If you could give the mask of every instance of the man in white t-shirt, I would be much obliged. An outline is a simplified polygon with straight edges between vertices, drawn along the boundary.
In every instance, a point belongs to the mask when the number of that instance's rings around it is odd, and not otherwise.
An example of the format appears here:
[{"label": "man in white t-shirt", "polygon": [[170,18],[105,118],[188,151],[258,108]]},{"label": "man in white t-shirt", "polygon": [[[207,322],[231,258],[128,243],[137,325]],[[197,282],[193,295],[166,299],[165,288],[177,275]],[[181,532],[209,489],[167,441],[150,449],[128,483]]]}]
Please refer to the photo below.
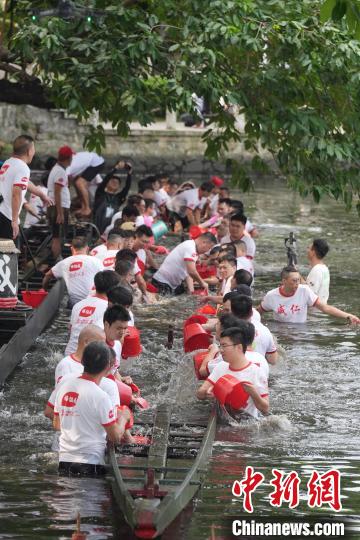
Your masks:
[{"label": "man in white t-shirt", "polygon": [[328,242],[322,239],[314,239],[312,243],[307,250],[307,255],[311,268],[305,282],[324,304],[327,303],[329,296],[330,276],[329,269],[323,261],[329,250]]},{"label": "man in white t-shirt", "polygon": [[103,317],[108,305],[108,300],[107,293],[119,283],[119,278],[115,272],[110,270],[106,270],[97,273],[94,278],[95,294],[91,293],[90,295],[73,306],[70,321],[70,336],[65,351],[66,356],[72,353],[77,349],[79,335],[82,329],[86,326],[91,324],[103,329]]},{"label": "man in white t-shirt", "polygon": [[141,225],[136,229],[135,234],[135,241],[132,250],[136,253],[137,257],[137,263],[143,276],[147,267],[156,268],[158,267],[151,254],[149,251],[151,244],[151,239],[153,238],[153,234],[151,228],[145,225]]},{"label": "man in white t-shirt", "polygon": [[258,418],[260,412],[267,414],[269,410],[269,402],[267,385],[262,376],[259,366],[247,359],[246,354],[248,335],[239,327],[233,327],[225,330],[221,333],[220,342],[220,350],[223,357],[223,361],[216,365],[208,378],[197,391],[197,395],[198,399],[206,399],[214,396],[213,390],[214,386],[220,378],[226,375],[230,375],[240,381],[243,387],[249,395],[245,404],[241,407],[241,411],[254,418]]},{"label": "man in white t-shirt", "polygon": [[72,161],[74,153],[72,149],[68,146],[64,146],[58,149],[58,157],[57,162],[51,170],[48,179],[48,195],[56,204],[49,208],[47,214],[52,231],[52,239],[51,248],[54,259],[57,260],[61,252],[61,248],[64,238],[66,238],[68,222],[69,211],[71,204],[71,200],[69,188],[68,175],[66,171]]},{"label": "man in white t-shirt", "polygon": [[211,182],[203,182],[199,188],[188,189],[172,197],[166,204],[168,210],[174,214],[174,217],[180,220],[184,228],[186,228],[190,225],[196,225],[200,223],[200,212],[207,200],[214,186]]},{"label": "man in white t-shirt", "polygon": [[81,207],[77,213],[80,216],[89,217],[91,214],[89,191],[89,184],[102,170],[104,166],[104,158],[93,152],[82,151],[84,152],[77,152],[72,161],[72,162],[67,171],[69,176],[74,180],[74,184],[80,198],[81,203]]},{"label": "man in white t-shirt", "polygon": [[306,322],[308,309],[310,307],[314,307],[325,313],[339,318],[348,319],[350,323],[360,324],[360,319],[356,316],[338,309],[336,307],[324,304],[314,292],[306,285],[300,285],[300,273],[293,266],[286,266],[281,273],[281,286],[268,292],[265,296],[258,308],[260,313],[269,312],[273,312],[274,319],[279,322],[296,323],[302,323]]},{"label": "man in white t-shirt", "polygon": [[236,251],[237,271],[242,269],[250,272],[253,277],[254,275],[254,270],[253,261],[247,257],[247,248],[246,244],[243,239],[239,240],[233,242],[235,247]]},{"label": "man in white t-shirt", "polygon": [[[97,342],[92,342],[85,348],[82,359],[84,371],[80,377],[68,379],[61,385],[55,399],[54,416],[54,428],[60,431],[59,448],[59,472],[67,475],[76,474],[104,474],[104,458],[106,443],[106,438],[119,445],[124,434],[126,422],[130,419],[130,415],[127,411],[118,412],[113,406],[109,397],[99,386],[101,379],[107,375],[110,363],[110,352],[105,344]],[[120,422],[117,415],[121,415]]]},{"label": "man in white t-shirt", "polygon": [[[195,240],[188,240],[180,244],[171,251],[166,257],[159,269],[154,275],[152,282],[154,286],[158,289],[160,294],[180,294],[184,291],[183,282],[189,276],[203,288],[208,291],[208,284],[201,278],[196,269],[196,263],[198,255],[208,252],[216,243],[216,237],[210,233],[204,233]],[[193,286],[190,287],[189,293],[193,293]]]},{"label": "man in white t-shirt", "polygon": [[246,230],[247,217],[240,212],[239,212],[230,216],[229,230],[229,234],[221,239],[221,244],[233,242],[238,240],[242,240],[246,245],[247,253],[246,257],[252,260],[255,256],[256,248],[255,242]]},{"label": "man in white t-shirt", "polygon": [[91,252],[92,255],[96,257],[102,264],[104,269],[114,270],[115,266],[115,261],[118,251],[122,249],[124,241],[123,237],[119,234],[115,232],[110,232],[106,244],[106,250],[99,246],[97,247],[95,255]]},{"label": "man in white t-shirt", "polygon": [[72,255],[69,257],[60,261],[46,273],[43,279],[43,288],[46,289],[50,280],[54,278],[58,279],[63,278],[66,284],[69,297],[69,303],[71,307],[88,296],[94,285],[94,278],[96,273],[103,270],[103,266],[99,260],[92,256],[88,255],[88,244],[85,237],[76,237],[72,239],[71,251]]},{"label": "man in white t-shirt", "polygon": [[19,217],[24,203],[27,190],[38,197],[48,205],[53,203],[42,190],[39,186],[35,186],[30,180],[30,170],[28,166],[31,162],[35,153],[34,139],[26,135],[21,135],[14,140],[13,145],[13,156],[6,160],[3,164],[0,170],[0,237],[16,240],[19,234]]}]

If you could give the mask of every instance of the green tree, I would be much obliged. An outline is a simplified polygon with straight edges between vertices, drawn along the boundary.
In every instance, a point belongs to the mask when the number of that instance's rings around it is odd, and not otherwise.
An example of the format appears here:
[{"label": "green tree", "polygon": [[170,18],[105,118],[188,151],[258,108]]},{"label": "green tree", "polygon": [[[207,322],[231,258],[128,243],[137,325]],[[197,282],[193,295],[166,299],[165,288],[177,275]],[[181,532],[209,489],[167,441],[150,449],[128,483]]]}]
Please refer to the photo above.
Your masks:
[{"label": "green tree", "polygon": [[[207,156],[214,159],[224,156],[231,141],[243,141],[246,149],[254,152],[253,169],[265,168],[259,154],[259,147],[268,150],[291,185],[303,195],[312,194],[317,202],[324,193],[341,200],[350,208],[354,198],[359,208],[360,181],[359,176],[360,151],[359,116],[360,43],[356,40],[357,26],[348,28],[343,13],[334,11],[339,0],[209,0],[128,0],[120,1],[94,0],[92,6],[98,12],[69,20],[53,17],[32,19],[30,9],[55,6],[56,2],[18,0],[15,9],[15,27],[5,53],[14,65],[20,66],[21,72],[10,73],[12,78],[39,82],[48,101],[86,120],[95,109],[101,121],[111,122],[121,136],[127,136],[130,121],[136,120],[145,125],[153,121],[158,110],[165,106],[171,110],[186,111],[193,108],[192,93],[204,96],[212,108],[213,122],[204,137],[207,144]],[[244,166],[239,160],[232,163],[234,180],[244,189],[252,188]],[[234,116],[220,102],[221,97],[227,106],[235,106],[245,119],[245,133],[239,133]],[[104,144],[104,134],[100,125],[89,134],[88,145],[97,148]],[[348,7],[357,5],[357,0],[344,0]],[[78,5],[90,5],[79,0]]]}]

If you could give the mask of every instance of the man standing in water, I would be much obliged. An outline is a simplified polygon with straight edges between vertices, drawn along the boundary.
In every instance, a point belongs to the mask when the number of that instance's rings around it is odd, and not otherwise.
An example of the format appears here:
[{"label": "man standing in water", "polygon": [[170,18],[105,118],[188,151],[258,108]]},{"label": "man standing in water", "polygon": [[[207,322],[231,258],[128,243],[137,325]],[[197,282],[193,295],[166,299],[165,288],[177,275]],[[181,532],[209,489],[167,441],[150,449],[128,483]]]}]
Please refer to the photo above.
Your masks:
[{"label": "man standing in water", "polygon": [[328,300],[329,296],[330,275],[328,267],[323,261],[329,250],[328,242],[322,239],[314,239],[312,243],[307,250],[307,255],[311,268],[307,278],[302,282],[307,284],[314,293],[319,297],[320,301],[326,304]]},{"label": "man standing in water", "polygon": [[292,266],[286,266],[281,273],[281,286],[272,290],[267,293],[258,308],[260,313],[273,311],[275,321],[291,323],[304,323],[307,319],[307,312],[309,307],[314,307],[327,314],[336,317],[346,319],[355,324],[360,324],[360,319],[356,316],[350,313],[345,312],[333,306],[328,305],[321,301],[319,297],[306,285],[300,284],[301,279],[298,270]]}]

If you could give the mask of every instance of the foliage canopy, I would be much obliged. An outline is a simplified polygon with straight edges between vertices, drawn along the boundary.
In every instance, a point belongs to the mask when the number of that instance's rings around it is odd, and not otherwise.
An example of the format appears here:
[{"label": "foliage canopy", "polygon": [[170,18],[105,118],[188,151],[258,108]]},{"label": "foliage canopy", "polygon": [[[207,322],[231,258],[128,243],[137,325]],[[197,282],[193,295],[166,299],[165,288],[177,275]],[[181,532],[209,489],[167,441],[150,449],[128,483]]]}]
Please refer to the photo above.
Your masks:
[{"label": "foliage canopy", "polygon": [[[136,120],[145,125],[153,121],[159,108],[188,112],[193,107],[192,92],[204,96],[211,107],[213,122],[205,135],[207,157],[218,158],[225,154],[229,142],[243,140],[246,149],[255,152],[252,166],[256,169],[265,167],[257,152],[261,147],[270,151],[282,172],[302,195],[311,194],[317,202],[324,193],[341,200],[350,208],[354,198],[359,209],[360,182],[359,177],[360,149],[360,43],[357,39],[360,33],[359,0],[180,0],[94,0],[92,6],[99,11],[92,16],[65,20],[53,17],[32,20],[31,9],[55,6],[57,2],[18,0],[15,13],[16,26],[7,45],[12,64],[27,68],[27,73],[38,78],[53,103],[86,120],[95,109],[101,122],[111,122],[121,136],[128,134],[129,122]],[[252,186],[243,165],[233,162],[234,178],[244,190]],[[235,105],[245,119],[245,133],[239,133],[235,119],[220,103],[221,97],[228,106]],[[101,126],[93,129],[87,142],[90,147],[97,148],[104,144],[104,133]],[[11,77],[27,77],[24,73],[12,72]],[[78,0],[77,5],[89,6],[89,2]]]}]

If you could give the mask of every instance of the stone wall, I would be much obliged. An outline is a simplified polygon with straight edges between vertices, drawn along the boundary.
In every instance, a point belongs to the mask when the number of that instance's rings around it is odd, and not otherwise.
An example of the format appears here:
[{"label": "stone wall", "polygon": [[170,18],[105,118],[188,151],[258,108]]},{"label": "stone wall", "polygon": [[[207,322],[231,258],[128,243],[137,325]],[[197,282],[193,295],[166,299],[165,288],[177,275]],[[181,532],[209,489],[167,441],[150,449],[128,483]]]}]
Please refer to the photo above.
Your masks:
[{"label": "stone wall", "polygon": [[[133,162],[135,170],[140,174],[144,172],[166,172],[172,176],[195,175],[206,178],[210,174],[225,174],[230,172],[226,167],[225,163],[214,163],[204,158],[205,145],[202,140],[202,131],[195,128],[185,128],[179,124],[179,129],[166,129],[164,123],[159,123],[152,127],[142,128],[138,125],[132,129],[128,138],[120,138],[116,132],[110,128],[105,130],[106,134],[106,147],[102,152],[110,164],[120,156]],[[63,111],[38,109],[27,105],[17,106],[0,102],[0,157],[7,157],[11,150],[10,143],[19,133],[30,133],[36,140],[36,147],[37,153],[33,166],[37,168],[42,166],[46,158],[50,155],[54,155],[60,146],[68,144],[78,151],[82,149],[88,127],[78,123],[75,118],[67,117]],[[229,157],[235,157],[246,160],[252,157],[244,148],[241,143],[230,146]]]}]

